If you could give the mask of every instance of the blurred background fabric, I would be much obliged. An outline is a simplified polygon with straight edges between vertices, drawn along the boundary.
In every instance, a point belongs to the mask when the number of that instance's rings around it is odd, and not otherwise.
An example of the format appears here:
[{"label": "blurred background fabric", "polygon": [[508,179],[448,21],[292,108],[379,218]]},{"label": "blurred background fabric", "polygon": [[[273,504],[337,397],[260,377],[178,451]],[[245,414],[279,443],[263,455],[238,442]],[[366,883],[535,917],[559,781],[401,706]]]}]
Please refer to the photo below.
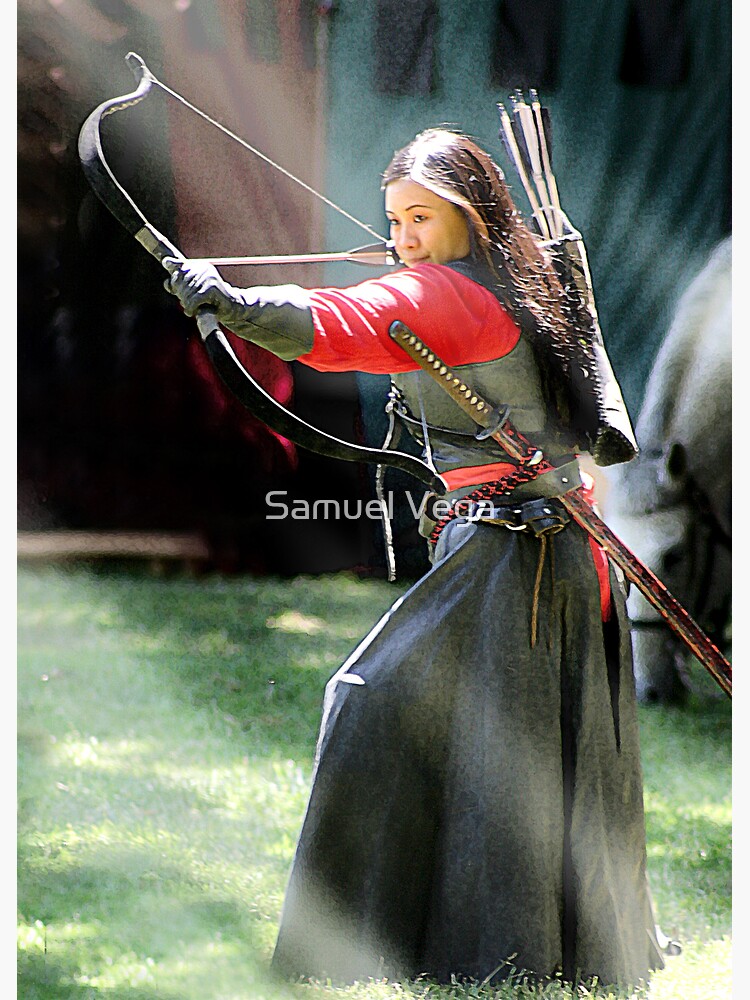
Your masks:
[{"label": "blurred background fabric", "polygon": [[[679,298],[718,241],[731,231],[731,5],[690,1],[607,0],[594,6],[579,0],[489,0],[478,5],[429,0],[409,3],[308,0],[20,0],[18,7],[18,473],[19,529],[191,529],[206,535],[216,569],[288,574],[353,568],[380,575],[384,565],[379,523],[368,519],[267,521],[266,492],[286,489],[290,499],[372,498],[374,470],[305,454],[254,420],[225,390],[208,364],[194,326],[163,288],[164,272],[102,207],[81,173],[76,146],[79,128],[94,106],[134,89],[125,54],[135,50],[166,84],[380,233],[386,233],[379,179],[393,152],[424,128],[445,123],[471,134],[501,162],[522,212],[529,209],[498,137],[497,105],[517,87],[537,86],[552,119],[554,165],[564,210],[585,238],[604,338],[635,423],[649,370]],[[105,152],[117,176],[150,220],[190,257],[342,250],[371,241],[362,231],[165,94],[156,92],[140,105],[104,122]],[[231,339],[243,362],[275,397],[308,420],[341,437],[379,446],[385,432],[385,377],[321,374]],[[348,264],[226,268],[232,283],[349,284],[383,272]],[[408,506],[402,502],[394,523],[401,572],[418,574],[426,564]],[[387,489],[422,493],[409,478],[389,471]]]}]

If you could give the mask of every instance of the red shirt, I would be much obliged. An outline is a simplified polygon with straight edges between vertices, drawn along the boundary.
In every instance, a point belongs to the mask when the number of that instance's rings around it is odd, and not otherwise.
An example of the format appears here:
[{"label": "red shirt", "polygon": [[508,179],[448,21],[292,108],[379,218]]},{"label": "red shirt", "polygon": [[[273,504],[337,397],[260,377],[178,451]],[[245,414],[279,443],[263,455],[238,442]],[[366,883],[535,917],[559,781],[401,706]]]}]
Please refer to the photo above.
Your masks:
[{"label": "red shirt", "polygon": [[313,349],[298,360],[320,371],[359,371],[374,374],[389,374],[416,370],[418,366],[391,340],[387,330],[396,319],[402,321],[450,366],[490,361],[508,354],[518,342],[520,330],[492,293],[474,281],[442,265],[422,264],[349,287],[315,289],[309,292],[316,339]]}]

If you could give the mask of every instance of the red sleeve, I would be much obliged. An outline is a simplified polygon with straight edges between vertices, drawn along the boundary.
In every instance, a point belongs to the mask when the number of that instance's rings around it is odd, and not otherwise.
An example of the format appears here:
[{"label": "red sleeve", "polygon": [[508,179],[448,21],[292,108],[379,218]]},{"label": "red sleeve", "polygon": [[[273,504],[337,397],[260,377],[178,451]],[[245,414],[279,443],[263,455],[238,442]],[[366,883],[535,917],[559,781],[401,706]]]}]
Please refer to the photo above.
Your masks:
[{"label": "red sleeve", "polygon": [[310,294],[315,334],[314,349],[297,360],[321,371],[359,371],[377,374],[405,372],[417,367],[389,337],[388,330],[393,321],[400,320],[422,339],[449,365],[480,363],[502,357],[513,349],[521,335],[519,329],[491,292],[474,281],[442,265],[424,264],[346,288],[314,289]]}]

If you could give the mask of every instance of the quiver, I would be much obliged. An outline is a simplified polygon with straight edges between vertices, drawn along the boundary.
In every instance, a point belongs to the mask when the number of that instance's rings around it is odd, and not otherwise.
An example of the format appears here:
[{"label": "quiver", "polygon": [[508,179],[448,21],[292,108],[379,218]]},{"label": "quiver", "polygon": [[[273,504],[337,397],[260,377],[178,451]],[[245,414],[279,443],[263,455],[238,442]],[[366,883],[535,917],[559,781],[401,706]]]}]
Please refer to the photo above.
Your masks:
[{"label": "quiver", "polygon": [[581,235],[565,220],[565,235],[553,241],[546,241],[542,244],[548,251],[565,290],[565,309],[575,335],[566,339],[566,343],[558,346],[558,358],[564,379],[571,426],[580,441],[585,442],[595,463],[602,467],[630,461],[638,454],[638,447],[625,404],[603,341],[597,314],[585,247]]}]

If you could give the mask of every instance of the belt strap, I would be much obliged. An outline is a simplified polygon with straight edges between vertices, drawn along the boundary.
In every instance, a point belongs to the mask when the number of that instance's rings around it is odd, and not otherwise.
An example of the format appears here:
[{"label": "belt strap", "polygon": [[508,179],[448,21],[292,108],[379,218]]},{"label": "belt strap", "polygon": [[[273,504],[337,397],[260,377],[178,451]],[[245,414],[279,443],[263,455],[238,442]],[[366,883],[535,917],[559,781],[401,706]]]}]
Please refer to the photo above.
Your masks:
[{"label": "belt strap", "polygon": [[[564,528],[570,521],[570,516],[560,502],[554,498],[542,498],[519,504],[496,504],[488,500],[475,500],[467,497],[453,502],[448,520],[460,517],[469,521],[493,524],[503,526],[513,531],[527,531],[538,537],[556,533]],[[425,507],[425,516],[434,526],[446,519],[432,514],[435,503],[443,501],[436,497],[431,497]]]},{"label": "belt strap", "polygon": [[570,516],[562,505],[553,498],[542,498],[511,507],[507,506],[489,507],[486,514],[481,508],[481,501],[475,505],[478,509],[473,519],[504,526],[517,531],[528,531],[538,537],[554,534],[562,530],[570,521]]}]

